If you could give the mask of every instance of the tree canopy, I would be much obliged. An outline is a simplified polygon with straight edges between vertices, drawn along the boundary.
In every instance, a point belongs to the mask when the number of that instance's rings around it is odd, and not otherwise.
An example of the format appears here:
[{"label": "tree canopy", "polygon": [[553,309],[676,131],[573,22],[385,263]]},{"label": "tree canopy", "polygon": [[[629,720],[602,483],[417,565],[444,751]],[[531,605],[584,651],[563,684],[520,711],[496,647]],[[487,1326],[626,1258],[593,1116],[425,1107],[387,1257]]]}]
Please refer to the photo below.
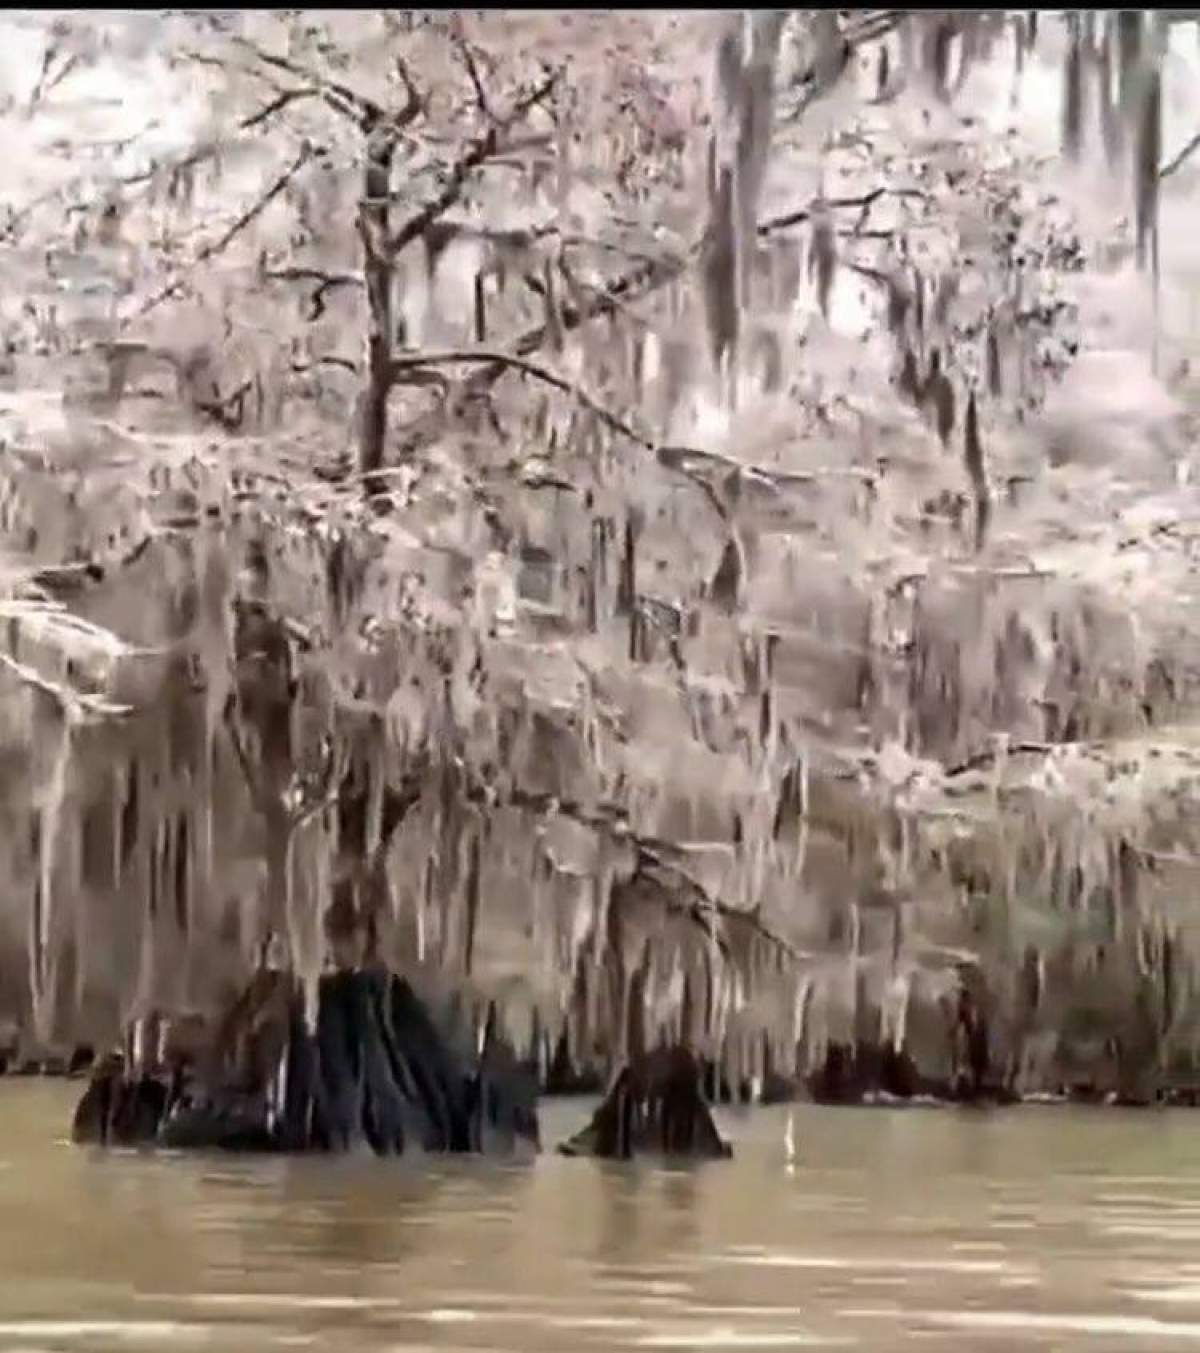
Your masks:
[{"label": "tree canopy", "polygon": [[1178,221],[1190,198],[1192,28],[1166,12],[299,12],[22,13],[7,21],[4,391],[0,391],[0,705],[6,904],[0,911],[0,974],[8,1010],[47,1040],[158,1008],[207,1007],[272,947],[310,978],[338,943],[439,969],[589,1051],[644,1042],[665,1026],[736,1059],[814,1057],[831,1037],[907,1038],[968,969],[984,982],[1007,1057],[1033,1059],[1042,1032],[1190,1054],[1193,732],[1190,317],[1178,301],[1192,262]]}]

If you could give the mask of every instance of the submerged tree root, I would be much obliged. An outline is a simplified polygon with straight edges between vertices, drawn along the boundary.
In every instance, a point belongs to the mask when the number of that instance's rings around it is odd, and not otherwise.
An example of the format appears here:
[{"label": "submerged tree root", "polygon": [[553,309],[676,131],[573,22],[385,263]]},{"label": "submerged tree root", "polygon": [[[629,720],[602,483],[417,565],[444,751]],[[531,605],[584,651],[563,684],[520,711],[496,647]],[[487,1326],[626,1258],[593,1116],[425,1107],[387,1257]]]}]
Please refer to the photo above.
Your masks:
[{"label": "submerged tree root", "polygon": [[77,1108],[71,1133],[75,1142],[125,1146],[152,1144],[179,1149],[348,1152],[367,1149],[381,1156],[415,1151],[507,1153],[540,1149],[535,1085],[490,1020],[478,1057],[464,1058],[405,979],[380,971],[341,971],[321,978],[315,1029],[308,1029],[298,983],[283,973],[261,972],[199,1055],[165,1053],[153,1068],[135,1071],[116,1053],[101,1062]]},{"label": "submerged tree root", "polygon": [[16,1049],[0,1049],[0,1075],[19,1077],[43,1076],[48,1077],[78,1077],[88,1073],[96,1060],[91,1045],[79,1044],[67,1054],[52,1053],[48,1055],[20,1056]]},{"label": "submerged tree root", "polygon": [[626,1159],[644,1153],[701,1159],[728,1158],[733,1151],[720,1136],[701,1090],[702,1066],[684,1047],[662,1048],[638,1058],[619,1069],[605,1097],[588,1125],[558,1148],[563,1155]]},{"label": "submerged tree root", "polygon": [[860,1042],[854,1045],[831,1042],[821,1065],[806,1078],[809,1096],[815,1103],[834,1106],[873,1103],[895,1104],[909,1101],[976,1104],[1008,1104],[1018,1102],[1020,1097],[1008,1086],[987,1077],[980,1068],[975,1075],[959,1073],[946,1080],[923,1075],[911,1055],[888,1044]]}]

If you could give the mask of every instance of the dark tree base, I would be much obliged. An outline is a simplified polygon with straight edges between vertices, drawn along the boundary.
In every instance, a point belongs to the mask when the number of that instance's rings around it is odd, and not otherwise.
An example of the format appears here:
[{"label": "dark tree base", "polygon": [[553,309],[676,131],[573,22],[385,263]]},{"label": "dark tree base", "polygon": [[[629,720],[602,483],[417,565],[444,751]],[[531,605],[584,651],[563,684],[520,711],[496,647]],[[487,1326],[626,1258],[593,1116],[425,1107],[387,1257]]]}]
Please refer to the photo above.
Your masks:
[{"label": "dark tree base", "polygon": [[0,1049],[0,1075],[8,1074],[22,1077],[41,1076],[56,1077],[85,1075],[94,1064],[94,1052],[90,1045],[80,1045],[73,1049],[69,1057],[53,1055],[40,1058],[20,1058],[12,1048]]},{"label": "dark tree base", "polygon": [[563,1155],[626,1159],[645,1153],[715,1160],[733,1155],[730,1147],[719,1135],[708,1104],[701,1091],[702,1067],[691,1053],[682,1048],[666,1048],[647,1055],[620,1069],[588,1126],[558,1148]]},{"label": "dark tree base", "polygon": [[408,1151],[509,1153],[540,1150],[535,1087],[490,1019],[480,1055],[466,1064],[407,981],[382,971],[343,971],[321,978],[315,1030],[306,1029],[298,985],[282,973],[261,972],[205,1052],[134,1078],[119,1055],[108,1056],[97,1068],[76,1110],[72,1133],[75,1142],[114,1145],[156,1144],[170,1148],[292,1152],[370,1150],[379,1155],[399,1155]]},{"label": "dark tree base", "polygon": [[922,1076],[910,1054],[889,1045],[832,1043],[828,1046],[824,1063],[807,1078],[811,1100],[822,1105],[858,1105],[875,1102],[881,1097],[887,1102],[904,1102],[916,1099],[943,1103],[985,1106],[1019,1103],[1019,1096],[1008,1087],[974,1075],[961,1074],[953,1079],[944,1080]]},{"label": "dark tree base", "polygon": [[554,1053],[547,1067],[542,1086],[543,1093],[549,1096],[566,1097],[604,1093],[604,1078],[591,1067],[576,1065],[571,1056],[565,1028],[555,1047]]}]

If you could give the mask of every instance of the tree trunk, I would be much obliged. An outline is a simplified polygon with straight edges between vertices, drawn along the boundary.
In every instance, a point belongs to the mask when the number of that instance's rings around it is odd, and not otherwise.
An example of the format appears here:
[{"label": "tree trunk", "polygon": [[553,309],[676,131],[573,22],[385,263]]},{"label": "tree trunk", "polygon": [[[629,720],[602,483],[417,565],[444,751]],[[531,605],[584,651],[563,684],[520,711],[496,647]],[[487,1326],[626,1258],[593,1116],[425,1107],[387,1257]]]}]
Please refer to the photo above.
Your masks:
[{"label": "tree trunk", "polygon": [[379,474],[384,464],[387,428],[387,404],[392,381],[393,331],[393,266],[388,243],[390,220],[389,199],[395,144],[390,131],[368,132],[363,200],[360,207],[360,227],[364,249],[364,277],[369,313],[367,348],[367,380],[361,408],[359,469],[368,494],[385,492],[385,483]]}]

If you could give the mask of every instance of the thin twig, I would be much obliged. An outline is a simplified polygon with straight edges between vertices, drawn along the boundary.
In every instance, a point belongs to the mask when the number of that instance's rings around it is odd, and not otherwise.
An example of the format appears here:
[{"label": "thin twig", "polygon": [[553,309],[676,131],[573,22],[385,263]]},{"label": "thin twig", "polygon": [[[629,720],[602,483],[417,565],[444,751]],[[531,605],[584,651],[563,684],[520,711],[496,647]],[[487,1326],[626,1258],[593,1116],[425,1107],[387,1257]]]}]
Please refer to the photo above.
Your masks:
[{"label": "thin twig", "polygon": [[265,268],[261,275],[264,281],[281,282],[311,282],[317,284],[309,299],[308,322],[318,321],[325,313],[325,296],[329,291],[345,287],[361,288],[364,284],[361,275],[352,274],[330,273],[321,269],[308,267]]},{"label": "thin twig", "polygon": [[[573,331],[592,319],[617,313],[624,307],[679,279],[699,254],[699,243],[691,246],[684,257],[657,261],[631,269],[616,278],[601,290],[594,292],[576,304],[565,302],[560,309],[560,321],[564,332]],[[505,372],[512,369],[507,363],[493,362],[466,379],[450,397],[445,407],[456,408],[485,395]],[[410,456],[437,439],[444,427],[444,411],[439,409],[416,420],[403,430],[403,442],[408,448]],[[544,345],[547,337],[544,323],[525,331],[513,344],[514,353],[522,357],[537,353]]]},{"label": "thin twig", "polygon": [[513,369],[535,378],[572,397],[608,427],[643,449],[654,453],[664,468],[678,472],[699,488],[722,521],[729,523],[729,510],[710,482],[687,464],[683,454],[677,448],[660,448],[651,440],[639,433],[623,419],[608,409],[576,382],[571,381],[543,365],[519,356],[490,349],[460,349],[440,352],[405,354],[393,360],[393,375],[423,367],[468,362],[479,362],[492,369]]},{"label": "thin twig", "polygon": [[[860,218],[860,226],[871,206],[885,196],[924,199],[927,195],[921,190],[880,186],[858,196],[825,199],[821,205],[831,209],[859,209],[864,214]],[[777,231],[811,220],[815,204],[810,205],[758,223],[757,234],[761,237],[766,237]]]},{"label": "thin twig", "polygon": [[40,73],[29,101],[29,113],[33,112],[45,96],[49,95],[77,66],[80,58],[75,54],[69,54],[57,74],[50,80],[49,75],[50,69],[59,52],[58,40],[53,36],[45,49]]},{"label": "thin twig", "polygon": [[407,66],[402,57],[398,56],[395,59],[395,67],[398,76],[405,88],[406,96],[406,106],[397,116],[400,128],[415,119],[424,106],[423,100]]},{"label": "thin twig", "polygon": [[1164,179],[1176,173],[1200,146],[1200,132],[1197,132],[1176,155],[1159,169],[1159,180]]},{"label": "thin twig", "polygon": [[560,72],[553,72],[529,94],[518,102],[506,117],[495,120],[486,133],[471,145],[451,168],[446,186],[439,195],[410,217],[388,243],[391,252],[396,255],[414,240],[423,237],[428,228],[460,200],[470,174],[499,149],[503,133],[547,97],[558,82]]},{"label": "thin twig", "polygon": [[723,476],[734,472],[775,488],[791,485],[808,485],[836,473],[846,478],[871,483],[875,476],[869,471],[852,468],[822,472],[769,470],[714,453],[683,446],[659,445],[639,432],[626,421],[606,407],[578,383],[561,375],[542,363],[517,355],[490,348],[463,348],[437,351],[416,351],[393,358],[393,378],[426,367],[474,362],[518,371],[543,382],[575,399],[609,428],[645,450],[653,452],[659,464],[668,470],[682,474],[701,489],[723,521],[729,522],[729,510],[699,467],[706,466]]},{"label": "thin twig", "polygon": [[234,44],[248,51],[259,61],[266,65],[307,81],[314,87],[333,109],[354,122],[363,130],[380,122],[385,114],[376,103],[339,82],[328,79],[296,62],[267,51],[248,39],[236,35],[233,39]]},{"label": "thin twig", "polygon": [[382,131],[397,133],[412,123],[423,110],[424,104],[406,66],[399,57],[396,61],[397,72],[406,89],[407,101],[403,108],[390,114],[373,100],[342,84],[310,70],[298,63],[265,50],[247,39],[236,37],[235,44],[251,52],[261,63],[307,81],[335,112],[353,122],[361,132]]},{"label": "thin twig", "polygon": [[447,351],[417,352],[401,355],[393,359],[393,374],[421,367],[468,362],[503,365],[533,377],[571,396],[609,427],[647,450],[654,450],[654,443],[634,430],[629,424],[605,407],[577,383],[569,380],[541,364],[530,361],[526,358],[492,349],[456,349]]},{"label": "thin twig", "polygon": [[962,761],[945,768],[944,777],[949,779],[994,766],[998,759],[1026,755],[1050,757],[1056,752],[1067,750],[1088,750],[1088,745],[1080,742],[1049,743],[1045,742],[1020,741],[1010,743],[1002,748],[992,747],[974,753]]},{"label": "thin twig", "polygon": [[477,108],[486,121],[492,121],[492,115],[485,89],[472,48],[461,31],[461,15],[453,15],[456,29],[454,41],[455,47],[466,69],[475,93]]},{"label": "thin twig", "polygon": [[320,91],[310,88],[284,90],[256,112],[245,117],[238,123],[239,130],[250,131],[298,100],[317,96]]},{"label": "thin twig", "polygon": [[[209,261],[220,253],[265,210],[268,205],[285,189],[295,176],[316,154],[316,149],[306,142],[295,160],[265,191],[254,203],[239,215],[220,237],[200,250],[189,266],[188,271]],[[135,314],[141,317],[175,294],[184,283],[184,275],[178,275],[145,302]]]}]

